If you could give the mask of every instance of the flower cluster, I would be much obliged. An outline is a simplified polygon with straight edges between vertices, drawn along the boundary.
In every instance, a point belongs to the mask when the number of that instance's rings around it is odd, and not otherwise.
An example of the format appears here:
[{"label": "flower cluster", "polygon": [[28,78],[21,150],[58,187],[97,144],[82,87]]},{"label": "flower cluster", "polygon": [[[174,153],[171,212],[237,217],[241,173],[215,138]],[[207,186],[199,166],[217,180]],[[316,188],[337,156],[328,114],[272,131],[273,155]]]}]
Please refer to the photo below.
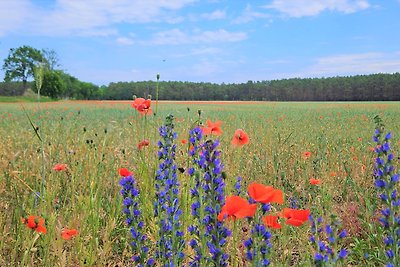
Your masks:
[{"label": "flower cluster", "polygon": [[45,222],[44,218],[32,215],[31,215],[26,218],[22,217],[21,220],[22,224],[23,223],[29,228],[41,233],[46,234],[47,230],[45,226]]},{"label": "flower cluster", "polygon": [[[222,173],[223,167],[220,158],[221,152],[216,148],[220,145],[218,141],[209,140],[201,144],[202,135],[202,131],[198,126],[190,131],[190,136],[189,140],[192,147],[190,153],[194,167],[190,168],[188,172],[194,179],[194,184],[191,190],[192,200],[192,215],[194,219],[194,223],[190,225],[188,231],[193,237],[189,243],[196,254],[189,266],[206,266],[213,264],[220,266],[227,266],[228,262],[228,256],[223,249],[227,242],[226,238],[230,235],[230,231],[218,219],[218,215],[221,211],[221,206],[224,202],[224,191],[225,185]],[[215,133],[221,130],[214,130]]]},{"label": "flower cluster", "polygon": [[334,220],[332,224],[328,224],[324,226],[321,226],[322,222],[322,217],[318,217],[316,221],[311,214],[308,219],[311,221],[311,230],[312,234],[309,239],[311,243],[315,245],[316,249],[314,256],[314,262],[316,266],[336,266],[347,257],[348,253],[346,248],[338,248],[339,241],[346,237],[347,233],[344,229],[340,231],[338,221]]},{"label": "flower cluster", "polygon": [[133,254],[133,259],[135,263],[139,266],[143,266],[147,261],[147,265],[151,266],[154,262],[152,258],[147,259],[147,254],[149,250],[148,246],[146,244],[147,240],[147,236],[143,233],[144,227],[144,222],[141,213],[139,205],[139,191],[137,187],[132,173],[125,168],[121,168],[119,172],[122,177],[119,184],[122,186],[121,194],[123,198],[123,203],[124,207],[123,212],[126,218],[126,223],[130,229],[133,240],[130,244],[132,248]]},{"label": "flower cluster", "polygon": [[132,104],[130,105],[134,108],[141,114],[144,115],[150,114],[152,113],[151,104],[151,100],[149,99],[139,98],[135,98]]},{"label": "flower cluster", "polygon": [[154,206],[155,215],[158,219],[159,223],[159,237],[157,242],[156,257],[162,266],[179,266],[183,260],[184,254],[183,252],[184,246],[183,232],[181,228],[180,217],[182,213],[179,204],[179,184],[177,174],[177,167],[175,163],[176,153],[175,154],[176,146],[175,141],[178,135],[174,131],[173,116],[169,115],[166,119],[166,125],[159,128],[159,132],[162,139],[158,143],[159,150],[158,157],[161,162],[157,171],[155,179],[156,199]]},{"label": "flower cluster", "polygon": [[384,229],[384,235],[383,239],[385,247],[385,253],[387,257],[387,266],[399,266],[400,262],[399,254],[400,240],[400,217],[399,212],[400,200],[396,188],[398,186],[399,178],[399,174],[395,173],[395,169],[393,165],[394,156],[390,150],[390,145],[391,133],[389,132],[384,135],[384,127],[380,118],[375,116],[376,127],[373,139],[376,144],[375,151],[377,155],[375,159],[374,171],[375,187],[380,191],[379,196],[382,202],[383,206],[381,210],[382,217],[378,218]]}]

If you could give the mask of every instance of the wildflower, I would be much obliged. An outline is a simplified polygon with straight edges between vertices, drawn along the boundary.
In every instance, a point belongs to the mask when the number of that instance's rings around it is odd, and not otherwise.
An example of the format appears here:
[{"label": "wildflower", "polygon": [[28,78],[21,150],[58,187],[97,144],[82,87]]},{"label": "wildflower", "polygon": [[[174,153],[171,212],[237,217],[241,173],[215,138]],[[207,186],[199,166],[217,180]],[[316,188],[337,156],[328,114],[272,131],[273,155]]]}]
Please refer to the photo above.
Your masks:
[{"label": "wildflower", "polygon": [[245,145],[249,143],[249,138],[246,132],[245,132],[241,129],[237,129],[234,134],[234,136],[232,140],[231,141],[232,145],[237,146],[241,146]]},{"label": "wildflower", "polygon": [[221,221],[225,218],[231,219],[250,217],[254,216],[255,212],[256,212],[257,206],[256,204],[249,204],[248,201],[238,196],[230,196],[226,198],[226,200],[225,205],[222,207],[221,211],[218,216],[218,220]]},{"label": "wildflower", "polygon": [[150,114],[152,113],[151,106],[151,100],[149,99],[140,98],[136,98],[132,104],[131,104],[133,108],[135,108],[139,113],[143,115]]},{"label": "wildflower", "polygon": [[312,153],[310,151],[307,151],[303,152],[303,158],[305,159],[309,159],[311,157]]},{"label": "wildflower", "polygon": [[127,168],[120,168],[119,171],[120,176],[125,177],[131,176],[132,175],[132,171],[131,173]]},{"label": "wildflower", "polygon": [[72,237],[77,235],[78,233],[79,232],[75,229],[66,229],[66,228],[61,231],[61,235],[64,240],[70,240]]},{"label": "wildflower", "polygon": [[[133,252],[133,258],[134,262],[140,266],[144,264],[147,258],[147,263],[151,262],[154,260],[148,257],[148,251],[147,238],[146,234],[142,234],[144,226],[143,219],[140,211],[139,200],[139,191],[137,187],[136,183],[132,175],[125,167],[121,175],[122,177],[119,183],[122,187],[121,194],[123,198],[123,212],[126,218],[126,224],[129,226],[131,235],[133,240],[130,244]],[[120,171],[121,174],[121,168]]]},{"label": "wildflower", "polygon": [[31,215],[26,218],[21,217],[21,222],[25,224],[28,228],[35,230],[36,232],[40,232],[44,234],[46,234],[47,230],[45,226],[44,227],[45,222],[43,218],[37,216]]},{"label": "wildflower", "polygon": [[310,211],[308,210],[292,209],[288,208],[284,208],[283,213],[283,217],[287,219],[286,224],[288,224],[294,226],[300,226],[305,222],[307,221],[310,214]]},{"label": "wildflower", "polygon": [[186,139],[182,139],[181,142],[182,145],[186,145],[187,144],[187,140]]},{"label": "wildflower", "polygon": [[320,179],[310,178],[310,184],[313,185],[317,185],[321,184],[321,180]]},{"label": "wildflower", "polygon": [[[191,190],[192,200],[192,213],[195,219],[192,225],[188,229],[193,238],[190,242],[191,247],[195,250],[195,255],[193,259],[189,264],[191,266],[227,266],[228,255],[222,250],[226,244],[226,239],[231,233],[219,219],[223,219],[224,213],[221,207],[225,202],[224,191],[225,185],[222,172],[224,166],[221,162],[220,157],[221,152],[216,148],[220,145],[218,141],[209,140],[202,144],[200,142],[202,136],[202,132],[198,126],[190,131],[190,143],[195,147],[190,154],[195,167],[190,172],[192,177],[194,177],[194,186]],[[225,210],[239,216],[237,212],[231,210],[231,205],[227,204]]]},{"label": "wildflower", "polygon": [[276,189],[271,186],[267,186],[257,183],[254,182],[248,186],[248,192],[251,198],[257,202],[264,203],[274,203],[283,204],[283,192],[280,190]]},{"label": "wildflower", "polygon": [[382,253],[384,250],[387,260],[386,266],[398,266],[399,262],[399,245],[398,238],[400,231],[400,222],[399,211],[400,199],[397,192],[399,176],[395,171],[392,162],[394,158],[393,154],[390,151],[391,147],[389,141],[392,137],[390,132],[383,136],[383,131],[384,127],[380,118],[375,116],[376,127],[373,139],[377,144],[375,148],[377,155],[374,166],[375,187],[379,190],[379,197],[382,201],[381,214],[383,215],[378,220],[381,224],[383,228],[383,243]]},{"label": "wildflower", "polygon": [[177,175],[177,165],[175,164],[176,152],[175,154],[176,146],[175,141],[178,135],[174,132],[173,115],[167,115],[165,126],[159,127],[159,132],[161,139],[158,143],[159,149],[158,156],[160,161],[159,168],[156,173],[155,182],[156,200],[154,203],[154,215],[158,218],[159,234],[156,247],[155,256],[163,264],[172,263],[172,265],[162,265],[165,266],[180,266],[182,262],[184,255],[183,251],[185,243],[183,237],[183,232],[181,228],[180,216],[182,212],[179,205],[179,183]]},{"label": "wildflower", "polygon": [[56,164],[53,168],[53,170],[58,171],[62,171],[66,169],[67,168],[67,164]]},{"label": "wildflower", "polygon": [[278,223],[278,216],[271,215],[267,215],[262,218],[262,219],[266,226],[275,229],[281,229],[281,224]]},{"label": "wildflower", "polygon": [[222,122],[220,121],[219,120],[214,123],[213,123],[209,120],[207,120],[207,127],[203,127],[203,129],[202,130],[204,135],[214,135],[218,136],[222,134],[222,130],[221,130],[220,126]]},{"label": "wildflower", "polygon": [[148,146],[149,146],[150,143],[149,140],[145,139],[146,140],[141,140],[143,141],[139,142],[137,147],[140,151],[143,147]]},{"label": "wildflower", "polygon": [[[347,257],[348,253],[347,248],[340,248],[340,242],[348,233],[344,230],[340,231],[339,229],[340,223],[336,220],[334,218],[332,224],[328,224],[323,227],[319,226],[322,222],[322,218],[320,216],[316,222],[311,214],[308,219],[311,221],[311,232],[312,234],[309,239],[311,243],[315,245],[315,249],[314,260],[316,266],[344,266],[343,261]],[[342,261],[342,264],[337,263]]]},{"label": "wildflower", "polygon": [[267,266],[271,263],[267,258],[268,255],[272,246],[270,242],[271,233],[267,231],[266,227],[262,224],[256,223],[253,227],[251,231],[251,237],[243,242],[246,249],[246,253],[245,253],[247,261],[251,261],[253,266]]}]

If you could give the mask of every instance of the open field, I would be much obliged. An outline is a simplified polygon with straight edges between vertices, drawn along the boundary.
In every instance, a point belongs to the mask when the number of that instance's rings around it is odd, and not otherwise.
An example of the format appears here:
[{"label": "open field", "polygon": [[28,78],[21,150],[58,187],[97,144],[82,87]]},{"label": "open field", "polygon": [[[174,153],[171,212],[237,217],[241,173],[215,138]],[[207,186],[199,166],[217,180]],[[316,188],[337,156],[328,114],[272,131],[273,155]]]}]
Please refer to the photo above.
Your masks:
[{"label": "open field", "polygon": [[[214,122],[220,119],[222,134],[211,138],[220,140],[221,160],[224,166],[225,195],[234,195],[236,179],[242,177],[242,197],[246,196],[247,186],[254,181],[282,190],[285,200],[284,204],[272,204],[270,213],[275,214],[296,201],[296,208],[310,210],[314,217],[322,216],[325,222],[329,222],[331,215],[336,215],[341,224],[340,229],[346,229],[348,236],[339,244],[349,252],[345,265],[362,266],[379,266],[386,262],[386,256],[377,248],[382,247],[382,231],[378,221],[381,204],[374,183],[373,170],[375,157],[373,137],[375,126],[373,118],[378,114],[388,130],[392,131],[391,150],[395,157],[393,163],[397,171],[400,142],[400,102],[345,102],[295,103],[265,102],[178,102],[166,101],[152,102],[153,115],[142,116],[126,101],[66,101],[42,103],[0,103],[0,266],[127,266],[131,263],[130,232],[125,223],[118,169],[124,167],[133,172],[141,193],[139,199],[148,240],[154,243],[158,240],[157,221],[153,214],[153,203],[155,199],[154,174],[158,168],[157,142],[160,138],[158,128],[163,125],[168,114],[173,114],[176,134],[176,165],[184,171],[177,174],[181,185],[179,194],[182,224],[185,240],[189,240],[186,229],[192,223],[190,189],[193,182],[187,172],[190,167],[188,151],[189,130],[195,126],[198,119],[204,123],[209,119]],[[299,227],[283,224],[281,229],[270,229],[272,247],[268,257],[273,266],[312,266],[316,246],[308,241],[311,231],[308,221]],[[243,220],[225,222],[225,226],[234,231],[224,247],[230,256],[229,266],[245,266],[245,250],[242,244],[249,234],[249,221]],[[33,231],[21,222],[21,216],[36,215],[45,218],[46,234]],[[250,143],[241,147],[234,147],[231,143],[235,130],[241,128],[249,135]],[[70,240],[64,240],[60,234],[63,228],[78,229],[78,234]],[[185,267],[193,254],[187,243],[184,250],[187,256],[184,261]],[[68,164],[64,171],[53,171],[55,164]],[[149,139],[149,145],[138,150],[138,143]],[[320,179],[321,185],[310,185],[310,178]],[[148,252],[151,256],[155,249],[153,245]]]}]

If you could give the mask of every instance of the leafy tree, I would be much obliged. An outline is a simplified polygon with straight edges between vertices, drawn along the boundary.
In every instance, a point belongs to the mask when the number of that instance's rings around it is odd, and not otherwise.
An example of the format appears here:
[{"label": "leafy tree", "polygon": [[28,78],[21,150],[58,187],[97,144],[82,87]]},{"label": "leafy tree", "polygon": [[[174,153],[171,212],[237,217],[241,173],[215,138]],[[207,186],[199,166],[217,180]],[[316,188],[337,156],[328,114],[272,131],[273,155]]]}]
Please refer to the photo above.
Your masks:
[{"label": "leafy tree", "polygon": [[[55,71],[46,70],[43,74],[43,79],[42,86],[40,92],[41,95],[48,96],[52,98],[58,98],[63,95],[63,94],[66,89],[66,85],[61,76],[61,75],[60,71]],[[37,91],[36,85],[35,87],[36,91]]]},{"label": "leafy tree", "polygon": [[22,46],[17,48],[11,48],[8,56],[5,60],[2,68],[5,72],[5,76],[4,81],[9,82],[15,80],[20,81],[22,80],[25,89],[29,77],[34,77],[34,70],[35,66],[41,63],[47,64],[47,62],[41,51],[36,49],[29,46]]}]

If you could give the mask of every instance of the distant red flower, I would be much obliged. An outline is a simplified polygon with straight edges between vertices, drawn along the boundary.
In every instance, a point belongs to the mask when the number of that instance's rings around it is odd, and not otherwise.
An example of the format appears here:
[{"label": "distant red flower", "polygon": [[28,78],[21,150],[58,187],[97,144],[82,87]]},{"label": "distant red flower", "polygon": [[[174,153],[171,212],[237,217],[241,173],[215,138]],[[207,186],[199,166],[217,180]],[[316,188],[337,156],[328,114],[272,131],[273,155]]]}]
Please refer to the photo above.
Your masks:
[{"label": "distant red flower", "polygon": [[256,212],[257,206],[256,204],[249,204],[248,201],[238,196],[230,196],[226,198],[226,200],[225,204],[222,208],[221,211],[218,215],[218,220],[222,222],[225,218],[230,219],[234,219],[241,218],[250,217],[254,216],[255,212]]},{"label": "distant red flower", "polygon": [[139,145],[137,146],[140,151],[143,147],[148,146],[149,146],[150,142],[149,144],[149,140],[145,139],[146,140],[143,140],[137,144]]},{"label": "distant red flower", "polygon": [[283,217],[287,219],[286,224],[288,224],[294,226],[300,226],[305,222],[307,221],[310,214],[310,211],[308,210],[298,210],[296,209],[284,208],[283,213]]},{"label": "distant red flower", "polygon": [[143,115],[150,114],[152,113],[151,106],[151,100],[149,99],[140,98],[136,98],[131,105],[132,105],[132,107],[139,111],[139,113]]},{"label": "distant red flower", "polygon": [[312,185],[316,185],[321,184],[321,180],[320,179],[310,178],[310,184]]},{"label": "distant red flower", "polygon": [[120,168],[119,171],[120,176],[125,177],[132,175],[132,171],[131,173],[127,168]]},{"label": "distant red flower", "polygon": [[213,123],[209,120],[207,120],[207,127],[203,127],[202,130],[203,134],[206,135],[216,135],[218,136],[222,134],[222,129],[221,131],[220,126],[222,122],[220,121],[219,120],[214,123]]},{"label": "distant red flower", "polygon": [[181,144],[185,145],[186,143],[187,145],[187,140],[186,139],[182,139],[181,142]]},{"label": "distant red flower", "polygon": [[307,151],[303,152],[303,158],[306,159],[310,158],[311,156],[311,152],[310,151]]},{"label": "distant red flower", "polygon": [[253,182],[255,183],[250,184],[248,188],[248,192],[251,198],[255,200],[256,202],[265,203],[274,203],[283,204],[284,201],[283,196],[283,192],[280,190],[276,189],[271,186],[267,186],[257,183]]},{"label": "distant red flower", "polygon": [[335,177],[336,176],[336,172],[332,171],[330,174],[331,177]]},{"label": "distant red flower", "polygon": [[27,217],[29,218],[21,218],[21,222],[25,224],[27,227],[32,229],[36,231],[36,232],[40,232],[44,234],[46,234],[47,230],[45,226],[44,227],[45,222],[43,218],[37,216],[31,215]]},{"label": "distant red flower", "polygon": [[64,240],[70,240],[72,237],[77,235],[78,233],[79,232],[75,229],[66,229],[66,228],[61,231],[61,235]]},{"label": "distant red flower", "polygon": [[246,132],[245,132],[241,129],[237,129],[234,134],[234,136],[231,142],[233,146],[241,146],[245,145],[249,143],[249,138]]},{"label": "distant red flower", "polygon": [[62,171],[66,169],[67,168],[67,164],[56,164],[53,168],[53,170],[58,171]]},{"label": "distant red flower", "polygon": [[262,218],[262,219],[265,225],[268,227],[275,229],[279,229],[281,228],[281,224],[278,223],[278,216],[271,215],[267,215]]}]

